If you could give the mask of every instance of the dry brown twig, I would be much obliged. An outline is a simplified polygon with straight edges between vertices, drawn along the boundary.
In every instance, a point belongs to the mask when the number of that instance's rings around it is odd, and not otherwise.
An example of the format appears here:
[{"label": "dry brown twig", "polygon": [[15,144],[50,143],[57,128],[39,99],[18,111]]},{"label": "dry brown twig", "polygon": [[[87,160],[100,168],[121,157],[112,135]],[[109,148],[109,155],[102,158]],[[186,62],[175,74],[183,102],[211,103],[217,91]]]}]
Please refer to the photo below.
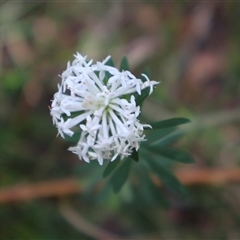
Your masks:
[{"label": "dry brown twig", "polygon": [[[96,239],[113,239],[120,240],[120,237],[112,233],[100,228],[96,225],[88,221],[80,215],[80,213],[75,211],[67,201],[62,199],[67,196],[78,193],[84,192],[85,189],[74,179],[62,179],[60,180],[56,180],[43,183],[19,185],[12,187],[0,190],[0,204],[12,203],[22,201],[28,201],[39,198],[56,197],[60,198],[59,210],[61,214],[65,219],[69,223],[75,228],[81,232]],[[196,185],[218,185],[228,183],[240,183],[240,169],[205,169],[189,168],[191,169],[179,170],[175,173],[178,178],[183,184],[187,186]],[[154,179],[155,184],[161,187],[161,182],[154,176],[153,181]]]},{"label": "dry brown twig", "polygon": [[[10,187],[4,189],[0,189],[0,204],[12,203],[22,201],[28,201],[39,198],[62,197],[70,195],[84,192],[85,189],[79,183],[76,179],[63,179],[33,184],[22,184]],[[199,185],[219,185],[227,183],[240,183],[240,169],[207,169],[187,168],[189,169],[175,171],[175,174],[182,184],[186,186]],[[161,184],[158,178],[154,178],[155,183],[160,187]]]}]

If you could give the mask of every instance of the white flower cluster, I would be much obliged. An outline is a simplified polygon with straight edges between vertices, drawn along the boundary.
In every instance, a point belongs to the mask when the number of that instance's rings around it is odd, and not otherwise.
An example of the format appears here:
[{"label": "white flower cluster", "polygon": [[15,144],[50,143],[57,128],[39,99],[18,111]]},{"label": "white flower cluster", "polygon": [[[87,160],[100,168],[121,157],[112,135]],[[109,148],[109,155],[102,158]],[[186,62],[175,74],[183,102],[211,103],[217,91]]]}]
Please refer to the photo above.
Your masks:
[{"label": "white flower cluster", "polygon": [[114,67],[105,65],[111,56],[107,57],[103,62],[98,62],[94,64],[78,53],[71,65],[68,61],[67,68],[61,76],[62,82],[58,87],[58,91],[54,96],[50,109],[54,124],[58,129],[58,133],[64,138],[66,135],[71,136],[76,132],[81,132],[80,137],[76,146],[68,148],[69,150],[76,154],[82,159],[87,162],[96,159],[102,165],[104,159],[109,159],[113,162],[119,155],[121,159],[130,155],[134,148],[138,150],[140,142],[145,140],[143,133],[144,127],[152,127],[148,125],[141,124],[137,118],[140,113],[140,107],[136,105],[135,98],[132,94],[137,92],[140,96],[142,90],[148,87],[150,88],[149,94],[152,93],[154,85],[159,83],[155,81],[150,81],[146,75],[142,74],[146,80],[144,82],[136,77],[128,71],[120,71]]}]

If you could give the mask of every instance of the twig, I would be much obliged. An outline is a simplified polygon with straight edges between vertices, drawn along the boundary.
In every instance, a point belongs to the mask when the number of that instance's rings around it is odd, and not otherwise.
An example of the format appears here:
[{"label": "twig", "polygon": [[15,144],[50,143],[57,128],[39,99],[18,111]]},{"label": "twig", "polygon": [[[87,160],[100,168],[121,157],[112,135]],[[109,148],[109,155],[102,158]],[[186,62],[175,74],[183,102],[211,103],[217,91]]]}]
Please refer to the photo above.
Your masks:
[{"label": "twig", "polygon": [[121,238],[111,233],[100,228],[84,219],[80,214],[75,211],[67,201],[61,200],[59,206],[60,212],[65,219],[78,230],[88,236],[90,236],[95,239],[114,240],[120,240]]},{"label": "twig", "polygon": [[190,169],[178,170],[176,173],[177,178],[182,182],[182,184],[190,186],[191,185],[222,185],[228,183],[239,183],[240,181],[240,170],[239,168],[233,169],[200,169],[192,168],[194,169]]},{"label": "twig", "polygon": [[[67,196],[73,194],[81,193],[85,191],[84,187],[80,185],[76,179],[63,179],[59,180],[56,180],[43,183],[15,185],[15,186],[3,189],[0,189],[0,204],[11,203],[22,201],[28,201],[39,198],[60,197]],[[187,186],[198,185],[218,185],[230,183],[240,183],[240,168],[236,169],[206,169],[188,168],[184,170],[179,170],[175,172],[175,174],[182,184]],[[161,184],[158,178],[154,178],[155,183],[160,186]]]},{"label": "twig", "polygon": [[79,185],[77,181],[73,179],[62,179],[60,180],[56,180],[43,183],[29,184],[24,184],[18,185],[4,189],[0,190],[0,203],[6,203],[22,201],[27,201],[38,198],[55,197],[59,197],[66,196],[71,194],[78,193],[83,191],[83,188]]}]

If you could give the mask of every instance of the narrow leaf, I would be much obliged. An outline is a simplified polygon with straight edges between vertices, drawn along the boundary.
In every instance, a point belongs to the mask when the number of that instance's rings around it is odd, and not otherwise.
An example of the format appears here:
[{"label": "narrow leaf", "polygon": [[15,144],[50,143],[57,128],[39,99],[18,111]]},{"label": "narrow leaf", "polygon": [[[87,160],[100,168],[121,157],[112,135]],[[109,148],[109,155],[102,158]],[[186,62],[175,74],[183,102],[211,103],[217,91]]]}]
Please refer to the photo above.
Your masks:
[{"label": "narrow leaf", "polygon": [[139,161],[139,157],[138,153],[135,148],[134,149],[130,157],[135,161],[138,162]]},{"label": "narrow leaf", "polygon": [[106,63],[105,64],[105,65],[113,67],[115,67],[114,61],[113,60],[111,56]]},{"label": "narrow leaf", "polygon": [[105,169],[103,173],[103,177],[105,178],[109,176],[116,168],[120,161],[120,158],[118,158],[112,162],[109,162]]},{"label": "narrow leaf", "polygon": [[[143,74],[145,74],[148,78],[150,76],[150,72],[149,68],[145,68],[147,69],[144,69]],[[141,75],[141,79],[144,83],[146,80],[146,78],[145,77]]]},{"label": "narrow leaf", "polygon": [[168,128],[158,129],[154,131],[151,131],[151,129],[148,130],[148,132],[146,136],[147,140],[147,142],[143,142],[142,145],[149,145],[159,140],[160,139],[161,139],[170,134],[177,129],[174,127],[170,128],[170,127]]},{"label": "narrow leaf", "polygon": [[76,132],[71,136],[64,134],[64,141],[76,143],[79,141],[80,136],[80,132]]},{"label": "narrow leaf", "polygon": [[151,146],[167,146],[174,143],[175,142],[179,139],[184,135],[184,132],[182,131],[178,131],[174,132],[164,137],[159,139],[154,142],[151,143]]},{"label": "narrow leaf", "polygon": [[[145,87],[145,89],[141,91],[141,95],[135,95],[136,104],[137,106],[141,106],[141,105],[147,96],[149,95],[150,89],[148,86],[146,89]],[[150,70],[146,69],[142,72],[146,75],[149,76],[149,71]],[[141,75],[141,79],[144,83],[146,80],[146,78],[145,77]]]},{"label": "narrow leaf", "polygon": [[190,121],[189,119],[183,118],[171,118],[173,119],[164,120],[152,123],[149,124],[152,126],[152,129],[156,129],[165,128],[173,127],[183,124],[189,123]]},{"label": "narrow leaf", "polygon": [[125,70],[131,70],[129,68],[129,64],[127,58],[124,56],[121,62],[120,67],[120,71]]},{"label": "narrow leaf", "polygon": [[131,163],[132,161],[128,158],[126,158],[123,163],[114,173],[109,181],[113,188],[113,192],[116,193],[118,193],[119,192],[126,181],[129,175]]},{"label": "narrow leaf", "polygon": [[177,193],[178,194],[185,194],[187,193],[185,188],[173,174],[168,171],[161,165],[154,160],[150,159],[147,162],[155,173],[156,173],[165,187]]},{"label": "narrow leaf", "polygon": [[135,193],[137,196],[136,202],[142,204],[141,202],[142,200],[143,204],[148,206],[149,207],[154,207],[154,205],[158,205],[158,204],[165,208],[165,209],[169,207],[169,204],[164,195],[161,189],[155,185],[151,179],[150,180],[149,174],[146,174],[146,172],[141,174],[141,178],[139,179],[140,183],[136,190],[136,193]]},{"label": "narrow leaf", "polygon": [[[183,163],[194,163],[194,159],[188,154],[184,152],[174,149],[161,147],[157,146],[149,146],[148,149],[153,152],[170,160],[172,160]],[[160,159],[159,160],[160,162]]]},{"label": "narrow leaf", "polygon": [[141,104],[149,94],[149,92],[150,88],[148,87],[146,88],[145,89],[141,91],[141,95],[137,95],[135,98],[137,107],[138,106],[141,105]]}]

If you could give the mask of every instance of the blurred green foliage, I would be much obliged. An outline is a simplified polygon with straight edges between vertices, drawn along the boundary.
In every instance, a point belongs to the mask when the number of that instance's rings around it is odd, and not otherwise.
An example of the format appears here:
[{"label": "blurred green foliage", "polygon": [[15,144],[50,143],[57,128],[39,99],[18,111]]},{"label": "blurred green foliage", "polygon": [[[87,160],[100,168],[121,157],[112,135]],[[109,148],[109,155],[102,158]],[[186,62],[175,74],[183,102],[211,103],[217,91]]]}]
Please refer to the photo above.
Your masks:
[{"label": "blurred green foliage", "polygon": [[[81,186],[88,186],[88,191],[66,197],[77,213],[102,228],[123,237],[153,239],[240,239],[239,225],[240,221],[239,203],[240,197],[239,185],[230,184],[213,186],[195,186],[187,187],[187,195],[173,192],[166,188],[161,191],[150,180],[147,169],[158,169],[158,164],[162,164],[166,170],[162,172],[156,171],[160,178],[166,175],[168,180],[167,185],[175,184],[179,180],[168,173],[174,170],[188,168],[189,166],[162,158],[147,154],[137,163],[132,161],[133,169],[129,175],[131,182],[136,182],[135,189],[127,181],[118,195],[111,192],[111,186],[98,190],[95,185],[102,177],[104,169],[96,163],[86,164],[78,160],[76,156],[67,151],[69,144],[56,137],[57,131],[52,125],[48,107],[60,79],[58,76],[65,68],[66,63],[76,51],[97,60],[111,54],[118,67],[124,55],[128,57],[130,68],[138,75],[147,65],[151,73],[151,79],[160,80],[161,84],[156,88],[151,99],[144,103],[142,110],[146,119],[153,122],[174,117],[187,117],[192,121],[175,132],[173,127],[161,132],[152,132],[152,138],[162,136],[161,144],[169,144],[192,153],[196,161],[195,168],[238,168],[240,159],[239,110],[240,71],[239,42],[240,35],[239,6],[238,2],[141,2],[111,1],[98,2],[28,2],[30,3],[6,1],[0,3],[0,133],[0,190],[25,183],[35,184],[56,179],[74,177],[78,179]],[[0,239],[93,239],[67,222],[62,215],[58,205],[61,199],[57,198],[38,199],[25,202],[5,203],[0,205]],[[155,164],[148,167],[148,158],[155,158]],[[109,181],[104,179],[102,184]]]}]

